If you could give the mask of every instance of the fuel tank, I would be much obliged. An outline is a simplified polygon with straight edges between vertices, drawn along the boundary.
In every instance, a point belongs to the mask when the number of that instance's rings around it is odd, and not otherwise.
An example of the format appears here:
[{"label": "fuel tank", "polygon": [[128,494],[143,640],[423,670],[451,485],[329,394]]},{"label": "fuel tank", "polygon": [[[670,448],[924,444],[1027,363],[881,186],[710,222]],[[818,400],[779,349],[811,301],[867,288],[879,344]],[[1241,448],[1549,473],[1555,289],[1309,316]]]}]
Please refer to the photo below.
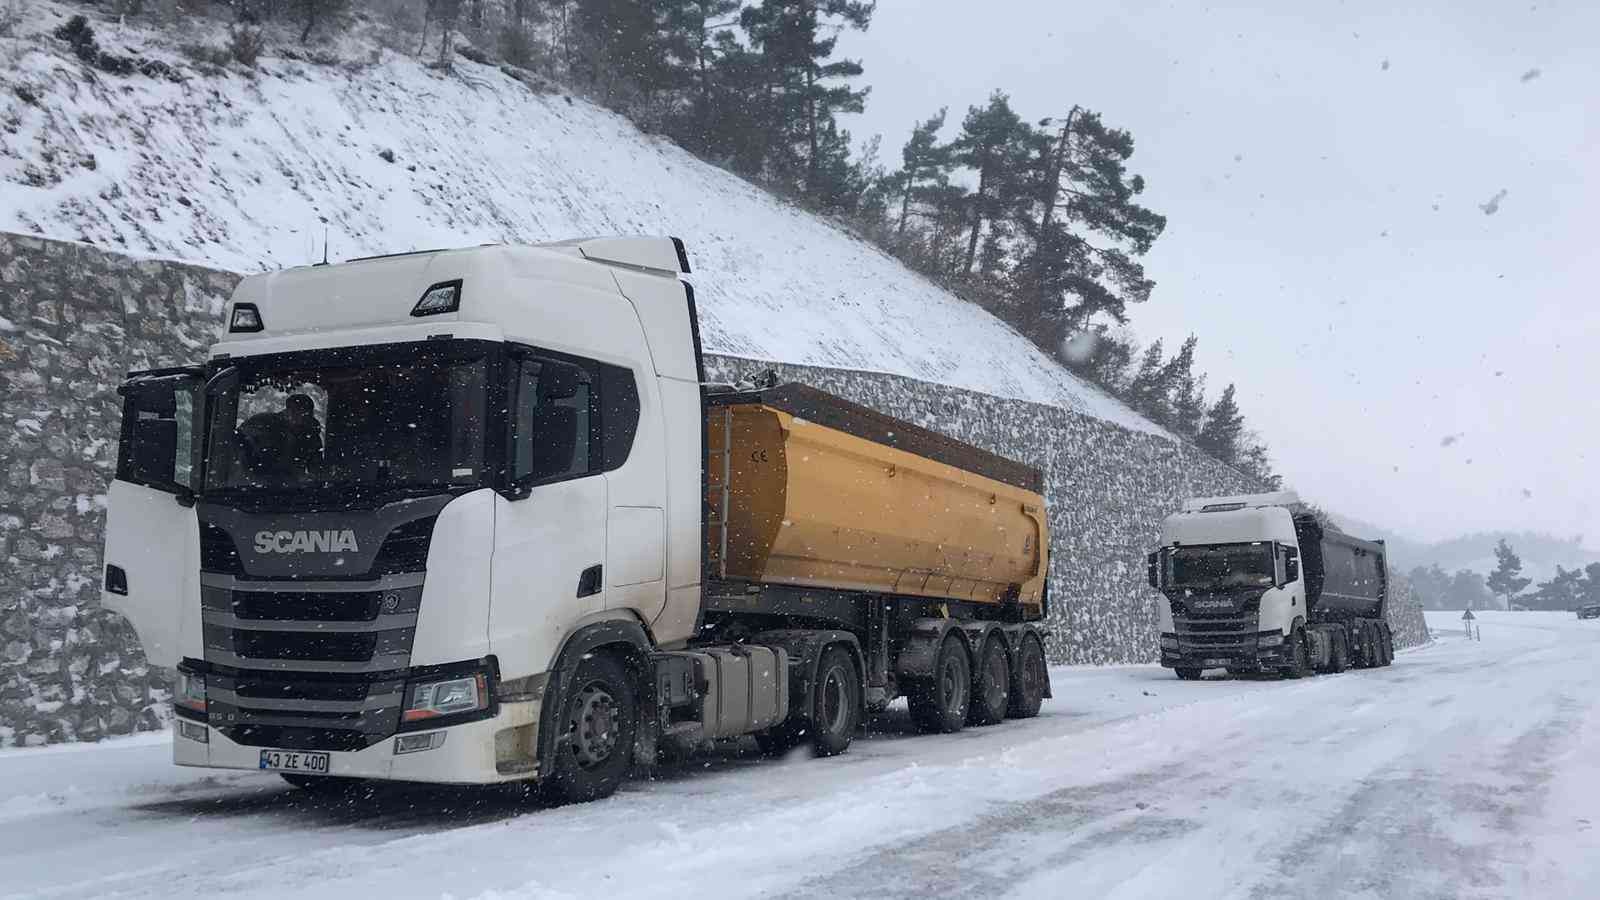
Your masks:
[{"label": "fuel tank", "polygon": [[1048,567],[1048,532],[1040,471],[802,385],[788,384],[760,391],[710,396],[707,405],[707,559],[712,577],[842,590],[874,592],[994,604],[1019,603],[1032,618],[1040,613]]}]

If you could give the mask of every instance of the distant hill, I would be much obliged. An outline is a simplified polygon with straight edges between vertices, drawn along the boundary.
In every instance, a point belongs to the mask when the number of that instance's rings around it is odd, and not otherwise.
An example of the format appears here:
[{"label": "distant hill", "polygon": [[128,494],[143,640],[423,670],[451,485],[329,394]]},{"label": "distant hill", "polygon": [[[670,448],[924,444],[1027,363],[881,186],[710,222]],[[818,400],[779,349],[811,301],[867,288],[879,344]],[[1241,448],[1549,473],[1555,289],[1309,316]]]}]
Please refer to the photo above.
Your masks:
[{"label": "distant hill", "polygon": [[1536,583],[1553,577],[1558,565],[1571,570],[1600,560],[1600,551],[1586,547],[1581,536],[1562,538],[1540,532],[1522,531],[1501,531],[1479,532],[1432,543],[1417,540],[1360,520],[1333,514],[1336,523],[1350,533],[1361,537],[1385,540],[1389,551],[1390,565],[1403,572],[1418,566],[1429,567],[1436,564],[1447,572],[1465,569],[1486,575],[1497,566],[1493,548],[1503,537],[1522,559],[1524,576],[1533,578]]}]

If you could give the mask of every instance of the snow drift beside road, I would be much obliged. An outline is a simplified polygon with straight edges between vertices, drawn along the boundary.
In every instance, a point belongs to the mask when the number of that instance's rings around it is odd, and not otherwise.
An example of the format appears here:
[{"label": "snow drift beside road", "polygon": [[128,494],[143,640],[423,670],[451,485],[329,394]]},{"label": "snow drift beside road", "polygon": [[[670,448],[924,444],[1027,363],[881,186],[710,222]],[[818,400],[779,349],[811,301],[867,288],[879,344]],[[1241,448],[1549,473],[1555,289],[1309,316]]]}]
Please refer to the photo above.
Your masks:
[{"label": "snow drift beside road", "polygon": [[[164,61],[182,70],[184,82],[93,72],[47,33],[78,8],[38,2],[16,38],[1,38],[0,91],[14,121],[0,131],[0,229],[85,240],[107,247],[255,271],[312,262],[327,230],[335,259],[406,250],[502,241],[540,241],[607,233],[669,233],[687,239],[708,351],[757,359],[884,372],[1077,410],[1133,429],[1165,434],[1116,400],[1074,377],[1018,333],[984,311],[945,292],[872,247],[578,98],[538,93],[496,69],[459,59],[457,73],[443,76],[410,59],[351,39],[339,51],[345,65],[318,65],[265,56],[257,73],[202,74],[172,48],[177,39],[131,26],[94,22],[106,50]],[[20,87],[34,102],[17,101]]]}]

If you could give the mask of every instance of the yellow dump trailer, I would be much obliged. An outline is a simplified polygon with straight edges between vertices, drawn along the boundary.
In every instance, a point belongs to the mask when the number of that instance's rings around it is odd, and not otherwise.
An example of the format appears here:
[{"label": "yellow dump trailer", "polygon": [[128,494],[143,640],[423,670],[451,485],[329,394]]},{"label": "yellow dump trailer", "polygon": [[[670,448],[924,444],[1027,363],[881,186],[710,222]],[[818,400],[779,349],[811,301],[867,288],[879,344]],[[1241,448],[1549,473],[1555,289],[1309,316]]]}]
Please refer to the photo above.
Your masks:
[{"label": "yellow dump trailer", "polygon": [[707,558],[719,578],[1022,607],[1023,618],[1036,618],[1041,610],[1046,580],[1048,537],[1040,473],[1033,469],[801,385],[791,384],[756,393],[730,396],[707,406]]}]

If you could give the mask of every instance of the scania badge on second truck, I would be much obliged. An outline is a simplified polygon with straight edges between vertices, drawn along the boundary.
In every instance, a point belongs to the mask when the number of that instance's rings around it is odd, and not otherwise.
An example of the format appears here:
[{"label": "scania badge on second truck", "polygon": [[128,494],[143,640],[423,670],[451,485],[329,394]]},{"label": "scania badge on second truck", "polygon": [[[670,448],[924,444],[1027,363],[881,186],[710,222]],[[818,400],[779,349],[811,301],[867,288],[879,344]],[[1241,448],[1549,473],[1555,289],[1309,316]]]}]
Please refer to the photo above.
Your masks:
[{"label": "scania badge on second truck", "polygon": [[1292,491],[1263,494],[1191,499],[1161,524],[1161,548],[1149,555],[1149,583],[1163,594],[1159,615],[1161,665],[1174,669],[1181,679],[1197,679],[1208,668],[1225,668],[1232,674],[1267,672],[1295,678],[1316,672],[1339,672],[1351,667],[1387,666],[1393,659],[1393,636],[1386,616],[1387,574],[1384,545],[1325,529]]},{"label": "scania badge on second truck", "polygon": [[1048,537],[1040,472],[797,384],[742,391],[705,384],[686,254],[674,238],[603,238],[537,246],[501,246],[410,254],[250,276],[227,305],[224,333],[203,365],[130,374],[126,384],[118,473],[109,493],[104,604],[131,619],[152,663],[176,669],[174,761],[183,765],[277,771],[304,788],[380,779],[468,784],[535,779],[566,800],[610,794],[636,759],[653,761],[658,748],[751,734],[771,753],[807,743],[823,756],[845,751],[864,715],[904,695],[920,728],[939,732],[1036,714],[1049,689],[1040,621],[1047,608]]}]

